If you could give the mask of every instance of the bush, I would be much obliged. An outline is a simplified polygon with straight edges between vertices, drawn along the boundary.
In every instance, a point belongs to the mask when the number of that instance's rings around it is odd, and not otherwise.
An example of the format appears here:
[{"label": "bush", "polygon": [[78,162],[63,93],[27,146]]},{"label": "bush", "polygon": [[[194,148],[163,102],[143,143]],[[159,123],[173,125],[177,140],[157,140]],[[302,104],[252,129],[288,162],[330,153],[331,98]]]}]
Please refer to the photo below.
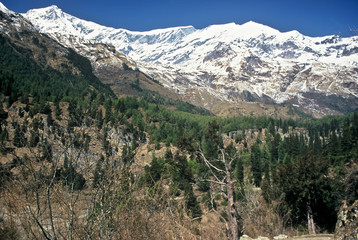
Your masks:
[{"label": "bush", "polygon": [[85,186],[86,181],[82,174],[77,172],[70,162],[68,167],[65,166],[62,170],[61,173],[61,178],[63,185],[68,187],[69,189],[78,190],[82,190]]}]

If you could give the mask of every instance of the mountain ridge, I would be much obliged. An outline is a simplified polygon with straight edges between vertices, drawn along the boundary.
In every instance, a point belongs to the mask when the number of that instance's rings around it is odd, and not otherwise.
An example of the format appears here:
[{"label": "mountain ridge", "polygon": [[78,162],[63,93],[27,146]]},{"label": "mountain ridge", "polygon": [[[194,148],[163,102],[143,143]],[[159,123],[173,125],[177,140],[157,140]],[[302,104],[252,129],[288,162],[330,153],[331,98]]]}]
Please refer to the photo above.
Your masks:
[{"label": "mountain ridge", "polygon": [[[293,104],[302,110],[317,116],[349,112],[358,104],[358,37],[343,38],[339,36],[310,37],[305,36],[294,30],[282,33],[275,29],[252,21],[241,25],[232,23],[209,26],[203,29],[196,29],[191,26],[154,30],[143,32],[138,32],[102,26],[98,24],[76,18],[64,12],[57,7],[52,6],[47,8],[29,11],[22,15],[33,23],[39,30],[51,36],[56,33],[63,36],[72,35],[88,40],[93,39],[114,46],[116,50],[124,54],[135,61],[139,70],[160,82],[164,86],[181,95],[185,98],[197,98],[191,95],[194,89],[201,95],[204,91],[221,102],[237,106],[248,100],[244,97],[246,91],[253,95],[255,102],[272,103],[279,104],[286,103]],[[340,107],[320,101],[320,95],[327,97],[337,95],[341,102]],[[205,107],[210,99],[204,100],[203,104],[196,101],[190,102]],[[344,103],[348,98],[350,103],[346,108]]]}]

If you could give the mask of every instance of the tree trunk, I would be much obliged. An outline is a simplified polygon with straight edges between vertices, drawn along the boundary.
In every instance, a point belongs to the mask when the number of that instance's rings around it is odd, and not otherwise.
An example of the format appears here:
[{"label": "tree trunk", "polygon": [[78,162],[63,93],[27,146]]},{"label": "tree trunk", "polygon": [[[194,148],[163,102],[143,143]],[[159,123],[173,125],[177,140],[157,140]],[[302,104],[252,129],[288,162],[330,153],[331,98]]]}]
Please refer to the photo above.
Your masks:
[{"label": "tree trunk", "polygon": [[[222,187],[222,191],[227,200],[227,212],[228,218],[227,225],[228,239],[232,240],[236,240],[240,238],[241,231],[239,232],[238,218],[238,214],[235,207],[234,196],[234,189],[231,174],[231,170],[232,163],[234,160],[232,157],[230,162],[225,161],[225,154],[223,148],[221,151],[222,155],[222,159],[221,159],[225,166],[225,170],[218,168],[209,162],[205,157],[202,151],[199,152],[203,159],[205,164],[207,165],[215,179],[213,182],[222,186],[226,186],[227,195],[223,192],[225,191]],[[215,174],[213,170],[225,174],[225,176],[222,180]]]},{"label": "tree trunk", "polygon": [[239,238],[239,232],[237,220],[235,205],[234,200],[234,192],[232,184],[231,175],[231,164],[229,163],[225,163],[226,173],[227,199],[227,210],[228,220],[230,232],[229,239],[236,240]]},{"label": "tree trunk", "polygon": [[315,224],[314,221],[311,207],[308,205],[307,215],[308,225],[309,234],[316,234]]}]

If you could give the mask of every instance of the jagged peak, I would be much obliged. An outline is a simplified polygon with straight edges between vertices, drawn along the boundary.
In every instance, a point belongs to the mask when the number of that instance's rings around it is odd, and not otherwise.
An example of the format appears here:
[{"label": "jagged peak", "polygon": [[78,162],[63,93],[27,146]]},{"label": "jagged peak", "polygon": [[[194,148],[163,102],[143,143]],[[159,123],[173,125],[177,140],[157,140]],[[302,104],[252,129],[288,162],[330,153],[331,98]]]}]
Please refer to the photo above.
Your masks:
[{"label": "jagged peak", "polygon": [[28,10],[31,11],[47,12],[54,11],[59,11],[63,12],[61,8],[60,8],[56,5],[52,5],[47,7],[35,9]]},{"label": "jagged peak", "polygon": [[34,9],[29,10],[25,15],[32,15],[47,16],[48,19],[53,19],[53,20],[64,17],[65,15],[65,13],[56,5],[52,5],[47,7],[42,8]]}]

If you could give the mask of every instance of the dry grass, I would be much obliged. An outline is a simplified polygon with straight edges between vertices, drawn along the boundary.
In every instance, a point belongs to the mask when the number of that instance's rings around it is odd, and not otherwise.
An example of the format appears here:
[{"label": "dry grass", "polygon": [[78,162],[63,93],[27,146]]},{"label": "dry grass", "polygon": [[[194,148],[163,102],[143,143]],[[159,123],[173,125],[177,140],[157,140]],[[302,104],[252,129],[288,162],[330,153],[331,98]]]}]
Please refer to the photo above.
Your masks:
[{"label": "dry grass", "polygon": [[242,196],[242,200],[237,204],[239,205],[238,210],[242,220],[243,228],[243,233],[251,237],[255,238],[259,236],[266,236],[271,238],[280,234],[292,235],[290,231],[285,224],[286,219],[278,214],[276,210],[280,207],[278,202],[273,202],[269,204],[265,201],[261,194],[261,190],[258,188],[256,188],[252,185],[247,185]]}]

